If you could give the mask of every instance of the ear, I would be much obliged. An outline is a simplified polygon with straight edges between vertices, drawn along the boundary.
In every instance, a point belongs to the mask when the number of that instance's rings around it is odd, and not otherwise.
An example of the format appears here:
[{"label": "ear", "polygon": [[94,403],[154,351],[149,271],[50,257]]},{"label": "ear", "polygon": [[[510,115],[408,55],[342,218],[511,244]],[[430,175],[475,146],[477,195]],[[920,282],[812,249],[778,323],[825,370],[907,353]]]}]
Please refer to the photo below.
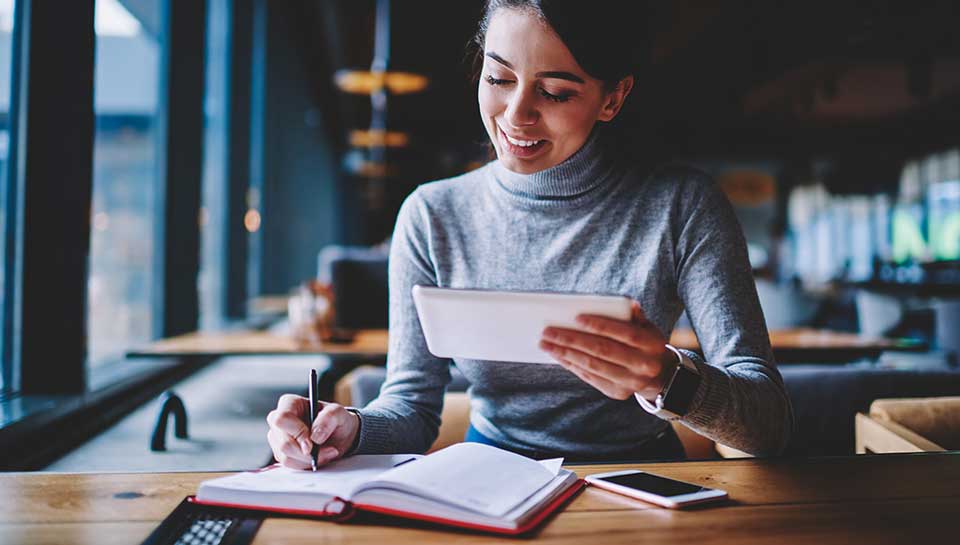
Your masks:
[{"label": "ear", "polygon": [[634,83],[634,79],[631,74],[621,80],[612,91],[607,94],[598,116],[598,121],[610,121],[616,117],[623,105],[626,98],[632,90]]}]

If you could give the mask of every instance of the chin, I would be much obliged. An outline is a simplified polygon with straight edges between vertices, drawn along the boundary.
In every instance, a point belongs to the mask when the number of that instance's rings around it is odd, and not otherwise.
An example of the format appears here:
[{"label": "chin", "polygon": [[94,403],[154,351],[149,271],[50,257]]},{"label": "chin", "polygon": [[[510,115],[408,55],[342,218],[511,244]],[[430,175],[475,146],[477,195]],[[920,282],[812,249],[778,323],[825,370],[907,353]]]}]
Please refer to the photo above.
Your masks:
[{"label": "chin", "polygon": [[544,170],[549,167],[540,166],[539,162],[535,164],[528,163],[511,157],[505,160],[501,158],[501,162],[506,169],[521,174],[532,174]]},{"label": "chin", "polygon": [[495,146],[497,157],[501,164],[508,170],[520,174],[533,174],[547,169],[559,163],[552,161],[550,156],[538,157],[531,160],[525,160],[512,155],[508,152],[502,151],[499,147]]}]

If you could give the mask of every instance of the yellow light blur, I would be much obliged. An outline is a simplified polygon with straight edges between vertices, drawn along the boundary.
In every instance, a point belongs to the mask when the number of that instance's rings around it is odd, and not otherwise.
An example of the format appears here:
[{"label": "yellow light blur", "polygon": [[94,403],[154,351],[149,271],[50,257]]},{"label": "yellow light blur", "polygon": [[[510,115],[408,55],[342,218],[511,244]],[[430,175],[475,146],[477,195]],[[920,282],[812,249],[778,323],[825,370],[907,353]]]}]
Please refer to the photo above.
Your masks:
[{"label": "yellow light blur", "polygon": [[352,130],[350,134],[350,142],[352,146],[357,147],[376,147],[374,146],[395,148],[406,147],[409,143],[409,137],[406,133],[397,131],[386,131],[379,129],[374,129],[370,130]]},{"label": "yellow light blur", "polygon": [[428,85],[429,81],[427,77],[418,74],[401,72],[387,74],[386,84],[389,91],[393,94],[399,95],[419,92],[424,90]]},{"label": "yellow light blur", "polygon": [[254,209],[249,209],[246,213],[244,217],[244,225],[248,232],[253,233],[259,230],[261,223],[261,217],[258,211]]},{"label": "yellow light blur", "polygon": [[425,90],[429,83],[429,79],[424,75],[407,72],[376,72],[357,70],[338,70],[335,75],[335,82],[342,91],[355,94],[371,95],[386,87],[391,94],[399,95],[419,92]]},{"label": "yellow light blur", "polygon": [[362,176],[374,178],[385,177],[387,174],[387,168],[385,164],[366,161],[360,167],[359,174]]},{"label": "yellow light blur", "polygon": [[351,168],[351,172],[358,176],[370,178],[383,178],[396,175],[398,171],[396,165],[388,165],[383,163],[365,160],[360,162]]}]

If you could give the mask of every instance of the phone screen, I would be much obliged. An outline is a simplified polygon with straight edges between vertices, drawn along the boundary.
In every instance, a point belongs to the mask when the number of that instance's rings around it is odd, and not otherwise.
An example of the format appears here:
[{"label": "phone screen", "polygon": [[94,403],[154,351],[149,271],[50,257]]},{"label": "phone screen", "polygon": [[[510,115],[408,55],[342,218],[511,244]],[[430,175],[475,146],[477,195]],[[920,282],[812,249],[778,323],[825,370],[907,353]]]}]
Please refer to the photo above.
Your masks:
[{"label": "phone screen", "polygon": [[708,488],[674,480],[646,473],[634,473],[622,475],[603,477],[602,480],[615,484],[651,493],[657,495],[667,497],[683,495],[708,490]]}]

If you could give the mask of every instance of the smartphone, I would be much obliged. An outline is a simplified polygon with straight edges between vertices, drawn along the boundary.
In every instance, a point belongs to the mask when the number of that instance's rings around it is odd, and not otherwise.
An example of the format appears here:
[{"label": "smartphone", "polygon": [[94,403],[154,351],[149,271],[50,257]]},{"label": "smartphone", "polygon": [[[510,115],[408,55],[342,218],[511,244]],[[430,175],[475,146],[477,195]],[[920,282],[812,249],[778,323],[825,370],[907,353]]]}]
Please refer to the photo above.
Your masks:
[{"label": "smartphone", "polygon": [[637,470],[620,471],[594,474],[584,478],[591,485],[669,508],[678,508],[691,505],[723,500],[728,498],[727,492],[722,490],[709,488],[699,485],[676,480]]}]

